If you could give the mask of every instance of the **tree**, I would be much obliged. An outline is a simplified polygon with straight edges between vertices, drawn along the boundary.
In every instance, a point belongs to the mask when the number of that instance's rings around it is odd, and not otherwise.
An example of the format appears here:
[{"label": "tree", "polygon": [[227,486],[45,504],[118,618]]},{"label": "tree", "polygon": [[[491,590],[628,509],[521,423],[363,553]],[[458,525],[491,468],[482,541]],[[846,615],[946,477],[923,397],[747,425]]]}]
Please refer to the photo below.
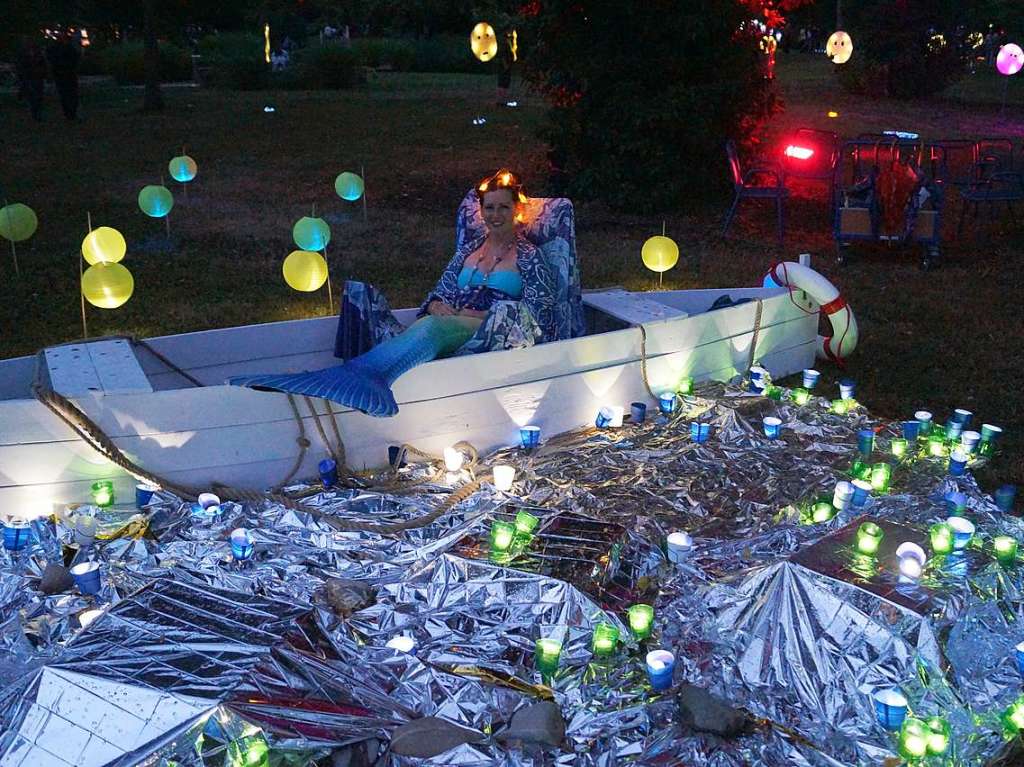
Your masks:
[{"label": "tree", "polygon": [[160,74],[159,69],[160,59],[156,32],[155,5],[156,0],[143,0],[144,18],[144,66],[145,72],[144,111],[148,112],[159,111],[163,109],[164,103],[160,85]]}]

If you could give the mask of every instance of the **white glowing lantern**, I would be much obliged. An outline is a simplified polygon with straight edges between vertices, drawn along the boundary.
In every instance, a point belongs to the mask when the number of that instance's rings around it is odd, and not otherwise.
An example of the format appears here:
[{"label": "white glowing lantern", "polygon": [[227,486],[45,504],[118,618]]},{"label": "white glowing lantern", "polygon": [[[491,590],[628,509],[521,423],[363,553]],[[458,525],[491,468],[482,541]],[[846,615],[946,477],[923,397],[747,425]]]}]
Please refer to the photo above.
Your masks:
[{"label": "white glowing lantern", "polygon": [[515,477],[515,470],[513,466],[502,464],[494,466],[493,473],[494,485],[496,489],[502,492],[509,492],[512,488]]},{"label": "white glowing lantern", "polygon": [[834,64],[844,64],[850,59],[853,49],[852,39],[845,31],[837,30],[829,37],[826,46],[826,54]]},{"label": "white glowing lantern", "polygon": [[459,472],[463,466],[464,460],[464,455],[453,447],[445,447],[443,453],[443,457],[447,471],[452,472]]}]

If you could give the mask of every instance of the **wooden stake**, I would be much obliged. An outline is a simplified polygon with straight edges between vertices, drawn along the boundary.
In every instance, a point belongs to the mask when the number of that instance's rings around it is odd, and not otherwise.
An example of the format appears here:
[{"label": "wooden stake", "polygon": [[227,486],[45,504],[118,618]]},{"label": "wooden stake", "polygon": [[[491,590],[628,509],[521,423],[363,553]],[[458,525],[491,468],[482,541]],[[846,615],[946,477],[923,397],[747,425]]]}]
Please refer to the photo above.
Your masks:
[{"label": "wooden stake", "polygon": [[323,249],[323,255],[327,269],[327,281],[326,281],[329,299],[329,310],[332,317],[334,313],[333,304],[333,293],[330,276],[329,263],[327,260],[327,255],[326,244]]},{"label": "wooden stake", "polygon": [[[10,243],[11,250],[16,276],[20,278],[20,274],[15,243],[11,238]],[[8,224],[9,228],[13,229],[10,211],[7,211]],[[9,203],[5,197],[4,202],[5,209]]]},{"label": "wooden stake", "polygon": [[361,176],[364,186],[362,198],[364,219],[364,224],[367,220],[367,213],[366,190],[365,165],[361,163]]},{"label": "wooden stake", "polygon": [[[81,315],[83,330],[83,340],[88,338],[87,322],[86,315],[85,300],[82,279],[84,272],[82,264],[84,259],[83,255],[80,251],[78,255],[79,275],[79,289],[81,309]],[[92,233],[91,218],[91,213],[87,211],[87,222],[88,232]]]}]

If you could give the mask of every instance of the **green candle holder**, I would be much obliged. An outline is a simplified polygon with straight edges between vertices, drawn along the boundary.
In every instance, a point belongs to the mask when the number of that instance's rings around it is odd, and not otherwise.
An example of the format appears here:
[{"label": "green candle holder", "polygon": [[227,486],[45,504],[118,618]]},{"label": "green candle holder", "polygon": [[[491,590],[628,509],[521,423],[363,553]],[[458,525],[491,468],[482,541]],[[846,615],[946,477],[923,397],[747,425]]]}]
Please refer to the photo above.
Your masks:
[{"label": "green candle holder", "polygon": [[497,558],[506,557],[510,555],[516,529],[514,525],[510,523],[501,521],[493,521],[490,534],[490,549],[492,558]]},{"label": "green candle holder", "polygon": [[925,722],[914,717],[907,717],[904,721],[900,732],[898,749],[900,756],[909,761],[923,758],[927,754],[930,730]]},{"label": "green candle holder", "polygon": [[644,604],[638,604],[632,606],[627,609],[627,616],[631,631],[637,639],[644,639],[649,638],[653,630],[654,610],[652,606]]},{"label": "green candle holder", "polygon": [[858,458],[854,462],[851,468],[850,475],[853,479],[868,480],[870,479],[872,469],[871,465]]},{"label": "green candle holder", "polygon": [[856,545],[857,549],[861,554],[870,555],[876,554],[884,536],[884,532],[876,523],[870,522],[864,522],[858,529],[856,537]]},{"label": "green candle holder", "polygon": [[793,402],[799,406],[804,406],[809,402],[810,396],[809,390],[802,388],[797,388],[792,390],[791,395]]},{"label": "green candle holder", "polygon": [[892,467],[887,463],[876,463],[871,470],[870,481],[874,492],[879,494],[887,492],[891,481]]},{"label": "green candle holder", "polygon": [[774,385],[768,385],[765,389],[765,396],[776,401],[781,401],[783,393],[782,388]]},{"label": "green candle holder", "polygon": [[946,555],[952,552],[954,547],[954,535],[951,527],[945,523],[935,523],[929,529],[929,534],[931,547],[934,554],[939,555]]},{"label": "green candle holder", "polygon": [[835,515],[837,511],[833,505],[828,501],[820,500],[815,503],[812,510],[812,519],[813,523],[821,523],[830,521]]},{"label": "green candle holder", "polygon": [[692,377],[686,376],[681,378],[677,387],[677,393],[681,395],[692,395],[694,388],[694,381]]},{"label": "green candle holder", "polygon": [[541,673],[543,677],[550,677],[557,670],[562,646],[560,642],[554,639],[546,638],[536,639],[535,648],[535,666]]},{"label": "green candle holder", "polygon": [[1018,546],[1017,540],[1009,536],[1001,535],[993,538],[993,548],[995,556],[999,563],[1005,566],[1012,566],[1016,561]]},{"label": "green candle holder", "polygon": [[231,742],[228,751],[226,765],[230,767],[269,767],[269,746],[261,731],[253,735],[246,736]]},{"label": "green candle holder", "polygon": [[594,655],[598,657],[608,657],[614,653],[619,639],[619,629],[612,624],[605,622],[600,622],[594,627],[592,637],[591,648]]},{"label": "green candle holder", "polygon": [[951,738],[951,729],[949,724],[944,718],[937,716],[933,716],[927,720],[927,724],[929,731],[927,742],[927,753],[930,755],[942,755],[948,752]]},{"label": "green candle holder", "polygon": [[516,513],[515,522],[515,531],[517,535],[528,536],[532,534],[534,530],[538,527],[540,520],[537,516],[531,514],[525,511],[520,511]]},{"label": "green candle holder", "polygon": [[839,415],[846,415],[849,409],[848,400],[838,399],[834,399],[831,403],[830,409],[832,413]]},{"label": "green candle holder", "polygon": [[931,457],[945,457],[947,453],[947,445],[943,434],[936,433],[929,436],[927,445],[928,453]]},{"label": "green candle holder", "polygon": [[91,484],[91,496],[93,505],[103,508],[109,507],[114,504],[114,493],[113,482],[109,480],[100,480]]},{"label": "green candle holder", "polygon": [[1009,737],[1015,737],[1024,727],[1024,695],[1021,695],[1000,714],[1000,720],[1003,725],[1004,730]]},{"label": "green candle holder", "polygon": [[908,440],[901,438],[892,438],[890,445],[891,453],[895,458],[900,459],[904,458],[908,451]]}]

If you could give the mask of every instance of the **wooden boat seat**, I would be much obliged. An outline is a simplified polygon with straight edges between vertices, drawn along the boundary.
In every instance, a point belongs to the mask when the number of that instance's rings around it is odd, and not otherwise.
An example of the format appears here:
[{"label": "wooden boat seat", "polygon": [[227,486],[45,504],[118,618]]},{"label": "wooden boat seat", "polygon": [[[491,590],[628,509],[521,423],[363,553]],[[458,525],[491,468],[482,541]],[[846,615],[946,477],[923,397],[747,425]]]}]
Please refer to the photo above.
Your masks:
[{"label": "wooden boat seat", "polygon": [[152,393],[153,389],[135,354],[132,344],[126,339],[106,339],[68,344],[46,348],[44,352],[51,386],[57,392],[67,397],[77,397],[90,394]]},{"label": "wooden boat seat", "polygon": [[689,312],[666,305],[639,293],[634,293],[619,289],[604,291],[588,292],[583,295],[584,305],[610,316],[630,326],[638,325],[658,321],[689,317]]}]

